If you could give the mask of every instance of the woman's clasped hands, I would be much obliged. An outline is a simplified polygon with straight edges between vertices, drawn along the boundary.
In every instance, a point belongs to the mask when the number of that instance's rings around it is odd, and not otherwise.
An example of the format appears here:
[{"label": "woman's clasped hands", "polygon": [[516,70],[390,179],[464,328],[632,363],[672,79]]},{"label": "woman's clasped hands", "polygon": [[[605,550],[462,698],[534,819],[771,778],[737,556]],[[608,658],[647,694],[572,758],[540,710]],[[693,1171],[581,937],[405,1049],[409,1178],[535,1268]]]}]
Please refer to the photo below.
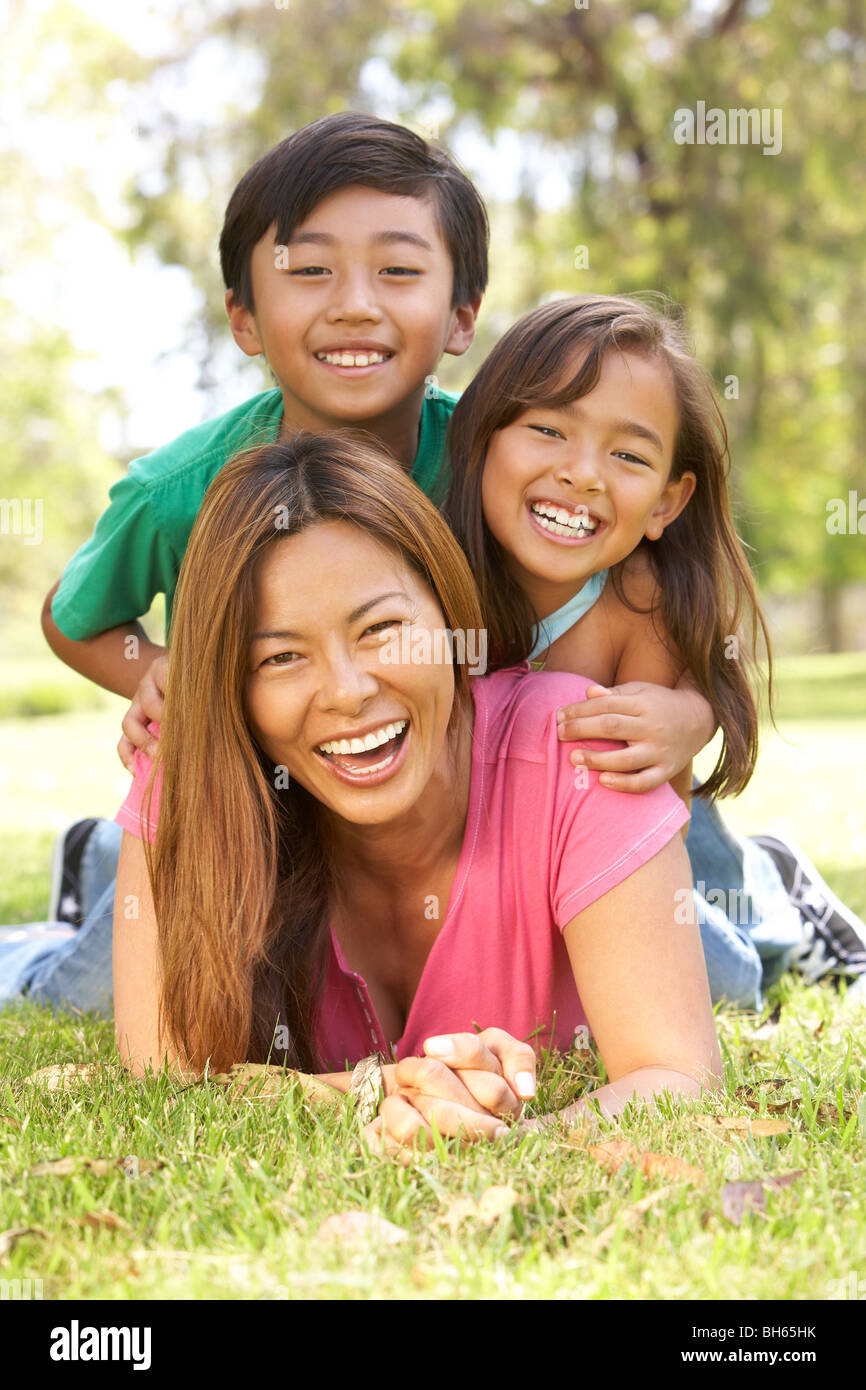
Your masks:
[{"label": "woman's clasped hands", "polygon": [[536,1095],[536,1056],[532,1047],[495,1027],[476,1034],[460,1033],[430,1037],[424,1042],[425,1057],[412,1056],[383,1068],[384,1096],[377,1117],[363,1129],[364,1139],[374,1151],[408,1160],[414,1150],[431,1147],[433,1126],[442,1137],[458,1137],[464,1142],[499,1139],[509,1133],[509,1126],[521,1118],[524,1103]]}]

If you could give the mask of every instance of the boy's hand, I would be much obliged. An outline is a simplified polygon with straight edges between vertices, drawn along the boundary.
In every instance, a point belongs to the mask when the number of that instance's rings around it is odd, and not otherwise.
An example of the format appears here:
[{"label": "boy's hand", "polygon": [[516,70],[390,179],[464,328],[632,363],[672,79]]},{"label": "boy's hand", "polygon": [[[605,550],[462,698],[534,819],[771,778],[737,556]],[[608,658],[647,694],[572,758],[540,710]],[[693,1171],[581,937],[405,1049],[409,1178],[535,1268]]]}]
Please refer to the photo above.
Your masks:
[{"label": "boy's hand", "polygon": [[609,751],[578,749],[571,754],[571,763],[601,772],[600,782],[611,789],[639,794],[671,780],[689,765],[694,755],[707,741],[706,732],[712,713],[708,703],[692,685],[682,685],[676,689],[642,682],[630,682],[609,689],[596,685],[587,687],[586,700],[557,709],[558,734],[561,741],[612,740],[624,741],[628,747]]},{"label": "boy's hand", "polygon": [[168,655],[164,653],[152,662],[140,682],[132,702],[122,722],[123,734],[117,745],[118,755],[129,772],[134,774],[134,755],[137,747],[152,757],[156,753],[157,742],[147,728],[148,721],[160,722],[163,706],[168,664]]}]

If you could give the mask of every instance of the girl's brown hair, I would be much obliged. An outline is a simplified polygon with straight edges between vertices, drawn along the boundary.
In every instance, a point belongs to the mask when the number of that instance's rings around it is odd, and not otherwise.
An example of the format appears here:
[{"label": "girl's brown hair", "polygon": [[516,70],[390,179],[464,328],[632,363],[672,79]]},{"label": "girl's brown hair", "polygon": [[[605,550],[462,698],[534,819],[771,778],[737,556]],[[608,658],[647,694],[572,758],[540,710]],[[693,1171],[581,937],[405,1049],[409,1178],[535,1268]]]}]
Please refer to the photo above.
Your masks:
[{"label": "girl's brown hair", "polygon": [[[155,845],[146,847],[158,932],[161,1031],[198,1070],[209,1060],[216,1071],[240,1060],[264,1061],[272,1054],[276,1027],[288,1029],[288,1063],[311,1071],[319,1065],[314,1039],[315,1003],[326,957],[326,931],[335,874],[328,816],[319,802],[293,779],[286,788],[250,732],[244,710],[250,639],[255,620],[255,568],[264,552],[322,521],[345,520],[397,554],[434,592],[450,630],[480,629],[479,601],[467,561],[441,516],[397,462],[371,440],[356,437],[304,434],[239,455],[220,470],[207,493],[193,529],[180,574],[172,631],[168,676],[156,763],[164,776]],[[454,661],[455,695],[448,736],[472,718],[468,666]]]},{"label": "girl's brown hair", "polygon": [[[660,358],[670,370],[681,415],[670,476],[675,481],[690,469],[696,476],[696,490],[686,509],[665,529],[659,541],[642,541],[659,586],[658,615],[694,681],[710,703],[723,734],[723,747],[712,773],[699,790],[706,798],[740,792],[753,773],[757,755],[758,713],[753,689],[757,676],[757,644],[760,631],[770,660],[769,638],[744,550],[735,531],[728,494],[730,459],[726,429],[709,378],[692,353],[680,323],[667,313],[631,297],[583,296],[553,301],[525,315],[496,345],[455,408],[449,429],[451,481],[441,510],[464,549],[478,584],[487,631],[490,669],[524,662],[532,648],[538,616],[508,566],[506,553],[484,522],[481,481],[490,438],[531,406],[563,406],[589,393],[598,382],[604,356],[614,349]],[[588,351],[573,379],[563,382],[563,364],[581,347]],[[615,567],[610,577],[624,602],[621,577]]]}]

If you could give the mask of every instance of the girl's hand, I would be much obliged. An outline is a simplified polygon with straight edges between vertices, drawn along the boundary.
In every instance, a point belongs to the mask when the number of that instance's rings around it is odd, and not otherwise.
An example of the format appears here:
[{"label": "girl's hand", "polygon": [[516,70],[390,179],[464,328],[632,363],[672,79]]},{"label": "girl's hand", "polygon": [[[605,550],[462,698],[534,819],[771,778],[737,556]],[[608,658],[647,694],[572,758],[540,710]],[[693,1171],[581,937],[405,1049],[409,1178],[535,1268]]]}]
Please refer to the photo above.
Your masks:
[{"label": "girl's hand", "polygon": [[365,1140],[375,1149],[410,1161],[413,1146],[425,1149],[432,1143],[431,1124],[444,1136],[459,1136],[463,1142],[501,1137],[508,1132],[503,1120],[519,1120],[524,1100],[534,1096],[536,1058],[532,1047],[493,1027],[478,1034],[454,1034],[428,1038],[425,1043],[426,1057],[409,1057],[386,1069],[386,1095],[377,1117],[363,1130]]},{"label": "girl's hand", "polygon": [[704,743],[695,741],[705,735],[708,702],[690,685],[675,689],[642,682],[629,682],[612,688],[593,685],[587,688],[585,701],[566,706],[557,711],[558,735],[561,741],[616,740],[626,742],[627,748],[607,751],[582,748],[571,753],[572,764],[601,772],[600,783],[614,790],[632,793],[642,793],[669,781],[688,766],[694,754]]},{"label": "girl's hand", "polygon": [[122,722],[123,734],[117,745],[118,755],[129,772],[135,774],[134,758],[136,749],[141,749],[152,758],[156,755],[157,743],[147,726],[150,721],[159,723],[162,715],[169,657],[164,653],[153,661],[139,683],[136,693]]}]

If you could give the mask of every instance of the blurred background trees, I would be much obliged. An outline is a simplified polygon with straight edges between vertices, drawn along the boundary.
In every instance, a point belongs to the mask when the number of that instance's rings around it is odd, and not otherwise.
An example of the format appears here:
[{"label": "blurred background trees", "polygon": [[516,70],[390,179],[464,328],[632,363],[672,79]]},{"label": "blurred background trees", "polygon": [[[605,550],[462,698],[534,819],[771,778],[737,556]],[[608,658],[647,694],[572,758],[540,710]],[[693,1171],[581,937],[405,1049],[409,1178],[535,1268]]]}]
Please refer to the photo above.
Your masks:
[{"label": "blurred background trees", "polygon": [[[5,305],[0,337],[9,364],[0,383],[3,495],[50,495],[53,501],[40,553],[0,537],[0,570],[13,604],[39,602],[64,560],[88,533],[110,483],[134,451],[124,427],[125,390],[76,384],[81,347],[74,329],[53,324],[49,312],[20,314],[21,287],[4,294],[3,275],[46,254],[45,241],[32,236],[40,195],[126,247],[131,277],[145,258],[182,269],[193,306],[174,349],[194,363],[187,426],[220,409],[247,394],[267,383],[246,362],[237,377],[225,323],[216,248],[224,205],[239,175],[265,148],[324,112],[365,109],[431,134],[455,152],[488,201],[493,229],[491,285],[472,354],[442,362],[442,384],[459,390],[512,319],[550,294],[658,289],[684,305],[699,354],[714,376],[730,433],[738,520],[764,597],[804,595],[818,604],[815,628],[785,635],[790,645],[837,647],[866,640],[843,615],[842,597],[866,582],[864,537],[827,532],[827,504],[851,491],[866,499],[866,281],[864,219],[866,204],[866,12],[853,0],[779,4],[764,0],[590,0],[584,9],[564,0],[292,0],[285,4],[222,0],[137,4],[120,31],[98,4],[33,4],[13,4],[16,102],[37,120],[46,110],[86,132],[96,117],[103,140],[121,127],[135,143],[135,169],[118,171],[109,212],[86,173],[101,161],[85,138],[76,171],[39,185],[19,144],[7,137],[0,151],[5,193],[17,231],[6,243],[0,286]],[[674,113],[703,101],[708,107],[780,110],[783,148],[771,156],[758,145],[680,145],[673,139]],[[166,441],[155,409],[149,438],[135,437],[136,453]],[[117,334],[135,334],[135,317],[117,306]]]}]

